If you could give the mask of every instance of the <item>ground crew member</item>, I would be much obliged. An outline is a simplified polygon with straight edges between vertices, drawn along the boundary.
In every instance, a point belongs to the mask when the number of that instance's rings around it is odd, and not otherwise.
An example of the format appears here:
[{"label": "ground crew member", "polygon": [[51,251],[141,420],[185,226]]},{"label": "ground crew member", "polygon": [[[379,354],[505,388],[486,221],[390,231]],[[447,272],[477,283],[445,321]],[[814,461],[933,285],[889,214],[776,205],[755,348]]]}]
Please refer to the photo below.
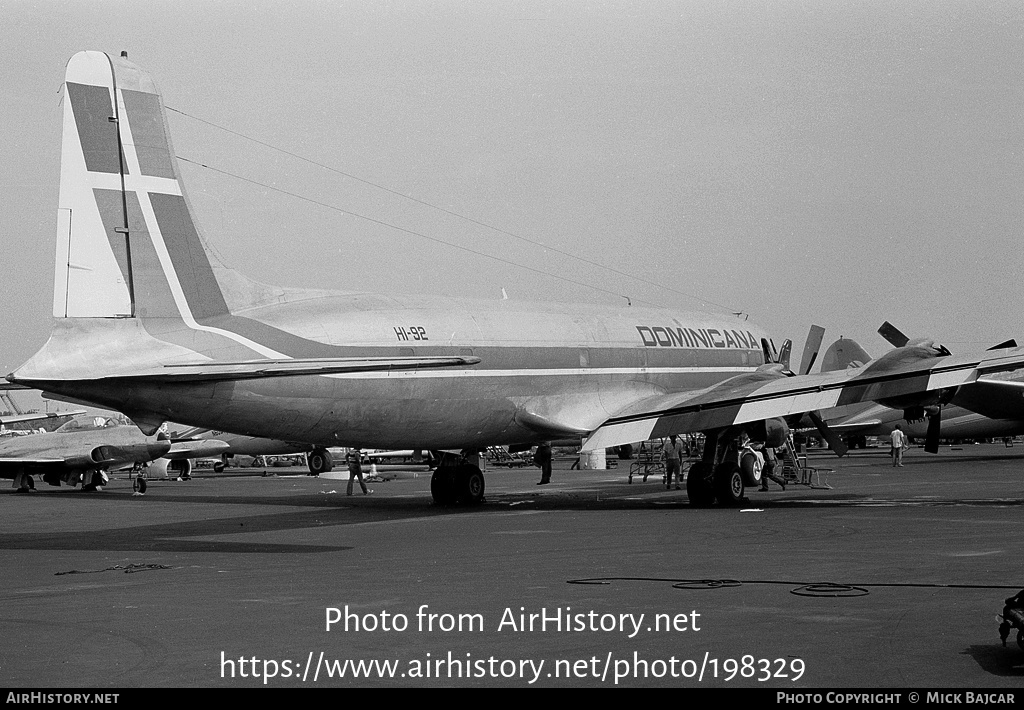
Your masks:
[{"label": "ground crew member", "polygon": [[669,436],[669,441],[663,449],[663,453],[666,463],[666,489],[672,488],[673,482],[673,474],[675,474],[675,489],[680,490],[681,474],[681,461],[683,457],[687,455],[686,448],[682,441],[674,434]]},{"label": "ground crew member", "polygon": [[361,462],[361,450],[357,448],[348,452],[347,459],[350,475],[347,487],[347,496],[353,495],[354,480],[358,480],[360,486],[364,495],[374,492],[368,489],[364,482],[362,475]]},{"label": "ground crew member", "polygon": [[550,483],[552,468],[552,452],[551,445],[546,442],[539,445],[534,456],[534,461],[537,466],[541,468],[542,476],[537,485],[542,485]]},{"label": "ground crew member", "polygon": [[903,451],[909,446],[909,441],[905,433],[902,432],[901,425],[896,424],[895,428],[891,434],[891,449],[892,463],[893,467],[903,467]]}]

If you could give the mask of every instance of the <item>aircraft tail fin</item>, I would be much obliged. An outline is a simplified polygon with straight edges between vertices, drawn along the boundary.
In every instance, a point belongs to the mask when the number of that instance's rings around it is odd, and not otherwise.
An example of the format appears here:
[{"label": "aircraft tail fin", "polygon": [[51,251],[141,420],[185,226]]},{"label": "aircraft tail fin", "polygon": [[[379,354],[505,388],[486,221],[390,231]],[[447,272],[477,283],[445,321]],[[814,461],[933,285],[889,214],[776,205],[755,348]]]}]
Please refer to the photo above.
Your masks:
[{"label": "aircraft tail fin", "polygon": [[852,367],[860,367],[870,362],[871,358],[855,340],[840,338],[827,349],[822,359],[821,372],[830,372],[842,370]]},{"label": "aircraft tail fin", "polygon": [[197,321],[227,313],[229,308],[213,271],[216,262],[205,247],[184,191],[160,94],[150,76],[126,58],[88,50],[74,55],[67,66],[63,97],[64,110],[53,316],[57,318],[180,318]]}]

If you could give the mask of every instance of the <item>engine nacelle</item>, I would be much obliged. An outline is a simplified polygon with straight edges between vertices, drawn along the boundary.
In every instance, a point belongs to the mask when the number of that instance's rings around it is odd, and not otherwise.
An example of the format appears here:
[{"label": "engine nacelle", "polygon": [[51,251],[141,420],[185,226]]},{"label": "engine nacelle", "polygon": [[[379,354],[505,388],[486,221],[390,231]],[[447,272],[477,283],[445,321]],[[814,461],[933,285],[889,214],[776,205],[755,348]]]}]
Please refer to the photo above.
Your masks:
[{"label": "engine nacelle", "polygon": [[904,409],[904,419],[908,422],[922,421],[927,417],[933,417],[940,413],[940,407],[936,405],[928,406],[915,406]]},{"label": "engine nacelle", "polygon": [[783,418],[772,418],[752,423],[745,428],[751,439],[762,442],[769,447],[776,448],[785,445],[788,441],[791,430]]}]

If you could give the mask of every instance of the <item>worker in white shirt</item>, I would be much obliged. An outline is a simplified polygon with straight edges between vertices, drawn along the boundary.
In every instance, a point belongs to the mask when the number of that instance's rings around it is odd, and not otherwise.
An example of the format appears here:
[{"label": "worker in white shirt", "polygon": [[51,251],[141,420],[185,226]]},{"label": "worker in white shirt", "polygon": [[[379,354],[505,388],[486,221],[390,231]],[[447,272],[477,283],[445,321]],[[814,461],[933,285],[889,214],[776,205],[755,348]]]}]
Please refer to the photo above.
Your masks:
[{"label": "worker in white shirt", "polygon": [[893,467],[903,467],[903,452],[909,446],[909,442],[908,438],[901,428],[901,425],[897,424],[891,434],[891,454]]}]

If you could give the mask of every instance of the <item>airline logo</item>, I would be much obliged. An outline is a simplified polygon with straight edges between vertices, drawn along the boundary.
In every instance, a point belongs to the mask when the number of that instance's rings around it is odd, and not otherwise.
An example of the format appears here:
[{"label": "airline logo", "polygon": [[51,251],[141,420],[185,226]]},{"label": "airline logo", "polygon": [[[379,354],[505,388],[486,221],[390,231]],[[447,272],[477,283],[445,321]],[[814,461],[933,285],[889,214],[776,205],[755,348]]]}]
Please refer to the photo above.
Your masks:
[{"label": "airline logo", "polygon": [[760,350],[760,345],[753,333],[730,329],[699,328],[636,325],[635,327],[645,347],[717,348],[726,349]]}]

